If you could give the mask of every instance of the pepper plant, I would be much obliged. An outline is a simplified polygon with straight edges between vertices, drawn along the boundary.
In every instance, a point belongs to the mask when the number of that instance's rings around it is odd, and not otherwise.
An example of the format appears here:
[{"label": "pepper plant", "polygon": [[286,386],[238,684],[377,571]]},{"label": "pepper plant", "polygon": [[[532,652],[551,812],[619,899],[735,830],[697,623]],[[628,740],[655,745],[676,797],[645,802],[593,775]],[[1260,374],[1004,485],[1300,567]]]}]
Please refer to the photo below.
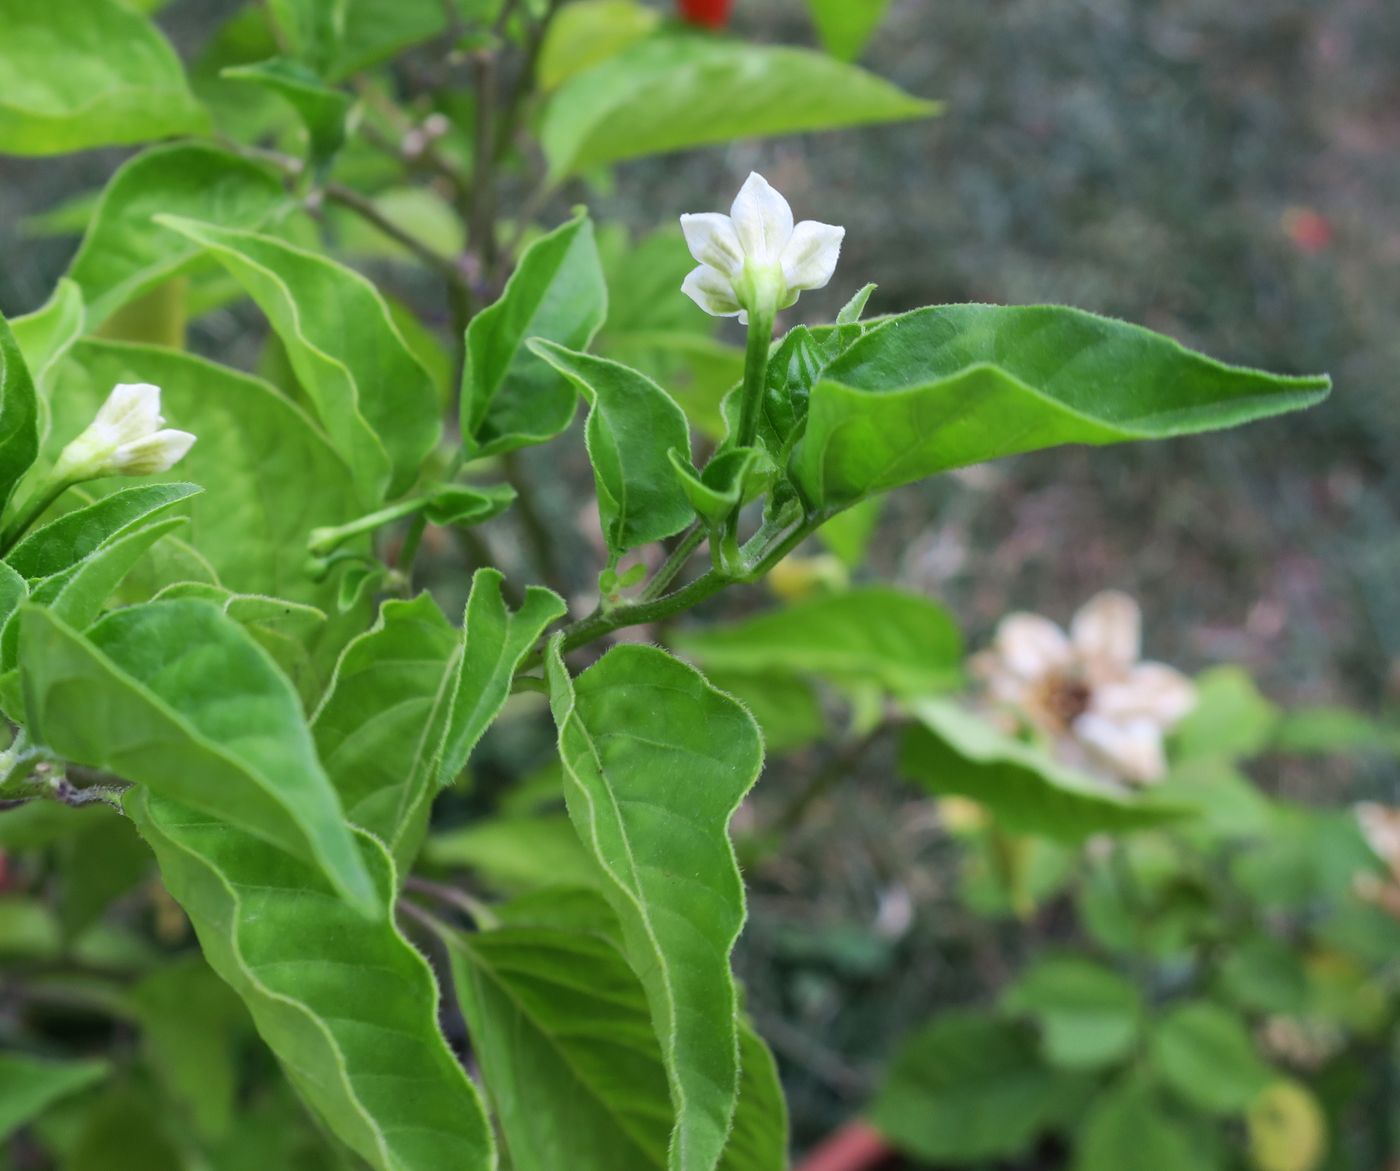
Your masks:
[{"label": "pepper plant", "polygon": [[[2,761],[0,841],[12,861],[0,910],[16,1010],[1,1019],[0,1123],[28,1164],[110,1168],[113,1150],[147,1167],[363,1166],[385,1171],[781,1168],[786,1162],[785,1109],[773,1059],[745,1016],[728,960],[746,913],[728,822],[763,770],[763,724],[779,729],[793,694],[753,669],[767,638],[786,638],[852,688],[918,704],[938,752],[959,754],[1021,824],[1107,833],[1164,817],[1164,810],[1098,779],[966,740],[928,701],[960,684],[958,635],[937,605],[880,587],[766,616],[766,633],[729,636],[681,618],[721,591],[743,592],[804,543],[884,493],[955,468],[1045,447],[1161,439],[1249,422],[1317,403],[1329,383],[1223,365],[1139,327],[1059,306],[948,305],[869,315],[873,286],[837,267],[842,229],[804,219],[762,177],[735,175],[720,157],[681,222],[696,268],[681,280],[671,235],[631,242],[565,202],[630,180],[625,160],[749,138],[932,116],[937,109],[851,64],[881,5],[852,22],[829,2],[812,5],[825,50],[749,44],[620,0],[271,0],[235,10],[186,63],[161,35],[147,1],[0,3],[0,151],[30,157],[137,144],[97,196],[47,217],[82,229],[81,244],[47,303],[0,326],[1,703],[12,739]],[[540,467],[567,468],[577,452],[590,468],[604,555],[592,605],[573,614],[551,561],[561,538],[533,498]],[[527,738],[533,765],[484,784],[478,747],[511,734]],[[794,324],[797,296],[835,280],[849,299],[832,323]],[[741,318],[743,351],[714,339],[702,312]],[[611,636],[657,622],[675,626],[667,648]],[[81,1029],[56,1027],[52,1004],[79,1005]],[[720,651],[722,688],[696,668]],[[702,210],[739,186],[729,216]]]}]

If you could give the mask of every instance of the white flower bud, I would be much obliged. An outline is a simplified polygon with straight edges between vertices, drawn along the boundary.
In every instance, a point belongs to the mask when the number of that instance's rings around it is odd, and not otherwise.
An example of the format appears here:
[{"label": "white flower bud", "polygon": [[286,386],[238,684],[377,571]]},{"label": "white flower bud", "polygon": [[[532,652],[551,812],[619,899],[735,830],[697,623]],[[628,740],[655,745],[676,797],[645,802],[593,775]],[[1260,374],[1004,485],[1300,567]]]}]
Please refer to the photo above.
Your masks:
[{"label": "white flower bud", "polygon": [[87,429],[65,447],[57,461],[51,477],[55,483],[74,483],[110,475],[151,475],[168,470],[186,454],[195,441],[195,435],[174,429],[162,429],[159,388],[149,384],[117,384]]},{"label": "white flower bud", "polygon": [[716,316],[737,316],[746,323],[751,312],[769,313],[793,305],[801,291],[822,288],[829,282],[838,261],[844,228],[807,220],[795,225],[789,203],[757,173],[751,173],[733,202],[730,214],[712,213],[687,214],[680,217],[688,247],[699,265],[684,280],[681,290],[707,312]]}]

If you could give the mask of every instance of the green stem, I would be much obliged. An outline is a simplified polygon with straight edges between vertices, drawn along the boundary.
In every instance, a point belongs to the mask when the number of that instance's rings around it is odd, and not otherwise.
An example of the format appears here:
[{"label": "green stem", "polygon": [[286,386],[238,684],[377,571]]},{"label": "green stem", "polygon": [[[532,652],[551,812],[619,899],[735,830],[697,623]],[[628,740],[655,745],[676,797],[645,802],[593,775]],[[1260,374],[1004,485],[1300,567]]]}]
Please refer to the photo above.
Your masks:
[{"label": "green stem", "polygon": [[55,484],[44,483],[33,493],[28,504],[24,507],[5,529],[0,541],[0,556],[6,556],[29,529],[58,499],[72,485],[66,479]]},{"label": "green stem", "polygon": [[643,589],[639,600],[648,601],[659,597],[684,566],[694,552],[705,539],[705,527],[697,520],[683,536]]},{"label": "green stem", "polygon": [[327,556],[341,544],[355,536],[376,530],[398,519],[418,513],[431,502],[431,497],[421,496],[393,504],[340,526],[319,528],[312,531],[308,541],[308,551],[315,556]]},{"label": "green stem", "polygon": [[756,439],[759,415],[764,393],[775,314],[772,309],[750,311],[745,357],[745,370],[739,422],[736,434],[736,446],[750,447]]}]

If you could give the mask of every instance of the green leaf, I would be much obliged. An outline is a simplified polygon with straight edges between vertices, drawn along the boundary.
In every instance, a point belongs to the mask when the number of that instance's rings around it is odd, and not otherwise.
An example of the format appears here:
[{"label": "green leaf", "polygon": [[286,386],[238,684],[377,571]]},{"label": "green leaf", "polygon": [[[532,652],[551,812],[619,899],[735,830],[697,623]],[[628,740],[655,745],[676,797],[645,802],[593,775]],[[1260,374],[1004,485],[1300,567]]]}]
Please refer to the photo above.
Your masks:
[{"label": "green leaf", "polygon": [[607,875],[604,891],[621,922],[629,961],[641,977],[661,1046],[676,1116],[668,1166],[674,1171],[709,1171],[718,1163],[735,1109],[739,1080],[735,987],[727,960],[744,918],[743,887],[726,831],[730,818],[759,773],[762,756],[758,727],[739,705],[710,686],[697,672],[652,646],[616,646],[571,682],[555,639],[547,663],[552,706],[556,720],[570,817]]},{"label": "green leaf", "polygon": [[1111,1089],[1098,1097],[1086,1119],[1076,1147],[1074,1171],[1120,1171],[1127,1167],[1142,1171],[1204,1171],[1202,1162],[1193,1148],[1190,1134],[1161,1109],[1147,1086],[1136,1080]]},{"label": "green leaf", "polygon": [[391,859],[369,834],[359,834],[358,848],[373,884],[378,913],[367,918],[346,904],[318,872],[260,840],[181,805],[138,790],[128,802],[129,813],[155,852],[167,887],[191,918],[207,961],[245,1002],[260,1033],[299,1091],[343,1141],[378,1171],[491,1171],[496,1165],[489,1129],[476,1091],[437,1030],[438,990],[427,962],[398,932],[392,917],[396,880]]},{"label": "green leaf", "polygon": [[546,588],[530,587],[520,610],[512,614],[502,597],[502,575],[494,569],[480,569],[474,577],[461,633],[451,627],[427,594],[410,602],[386,602],[376,627],[351,643],[342,656],[328,695],[313,722],[318,748],[354,822],[378,836],[402,862],[411,859],[421,843],[432,798],[462,770],[474,746],[507,700],[514,672],[546,627],[564,612],[564,603]]},{"label": "green leaf", "polygon": [[1226,665],[1207,670],[1196,678],[1197,698],[1195,706],[1174,729],[1171,738],[1172,759],[1218,758],[1228,760],[1244,759],[1258,754],[1268,748],[1280,718],[1279,710],[1260,694],[1251,677],[1240,667]]},{"label": "green leaf", "polygon": [[833,56],[843,61],[852,61],[858,58],[871,37],[879,26],[889,5],[889,0],[806,0],[823,47]]},{"label": "green leaf", "polygon": [[[190,542],[208,561],[224,585],[236,592],[285,598],[326,608],[333,597],[333,584],[318,584],[307,574],[306,549],[311,530],[345,523],[359,514],[351,472],[312,420],[266,382],[198,357],[146,346],[86,341],[77,346],[64,370],[64,394],[55,404],[55,429],[62,438],[84,425],[112,384],[145,380],[161,386],[163,410],[171,425],[193,432],[199,439],[174,471],[205,485],[204,493],[190,502]],[[269,492],[273,484],[287,486],[286,491]]]},{"label": "green leaf", "polygon": [[1202,1000],[1179,1004],[1157,1022],[1150,1039],[1151,1062],[1164,1081],[1186,1102],[1212,1113],[1228,1114],[1241,1112],[1276,1076],[1258,1055],[1243,1019],[1221,1005]]},{"label": "green leaf", "polygon": [[1326,377],[1285,377],[1224,365],[1141,328],[1068,308],[954,305],[922,309],[884,322],[867,332],[827,368],[811,395],[805,436],[794,454],[792,470],[813,505],[838,506],[943,471],[1008,455],[1070,443],[1097,445],[1140,439],[1160,439],[1236,425],[1312,405],[1327,395],[1330,384]]},{"label": "green leaf", "polygon": [[185,483],[139,485],[117,491],[86,506],[67,513],[30,533],[7,554],[5,559],[13,569],[32,583],[70,571],[106,544],[152,522],[201,492],[196,485]]},{"label": "green leaf", "polygon": [[208,119],[189,91],[177,55],[149,20],[115,0],[48,0],[44,3],[15,3],[6,6],[4,38],[0,38],[0,154],[53,155],[109,145],[121,145],[205,129]]},{"label": "green leaf", "polygon": [[1288,710],[1278,721],[1272,746],[1280,751],[1294,753],[1362,752],[1386,752],[1400,756],[1400,727],[1392,720],[1373,720],[1359,712],[1344,708],[1316,707]]},{"label": "green leaf", "polygon": [[1053,957],[1040,960],[1021,974],[1004,995],[1003,1007],[1011,1012],[1033,1018],[1042,1028],[1042,1050],[1048,1063],[1065,1069],[1091,1069],[1109,1065],[1125,1056],[1133,1048],[1143,1004],[1134,983],[1118,973],[1091,961],[1070,957]]},{"label": "green leaf", "polygon": [[896,1146],[930,1162],[982,1162],[1013,1157],[1027,1148],[1057,1111],[1057,1080],[1068,1085],[1071,1075],[1053,1072],[1039,1061],[1032,1032],[1019,1025],[971,1013],[955,1012],[943,1014],[905,1040],[897,1052],[870,1111],[872,1122]]},{"label": "green leaf", "polygon": [[929,699],[911,706],[916,722],[908,727],[901,750],[900,769],[936,794],[966,796],[986,806],[1008,830],[1074,842],[1099,833],[1120,833],[1172,821],[1182,816],[1182,810],[1167,805],[1137,800],[1112,785],[1061,766],[1033,748],[1007,736],[949,702]]},{"label": "green leaf", "polygon": [[239,1084],[239,1045],[248,1020],[236,995],[198,958],[166,965],[144,977],[131,991],[147,1062],[172,1099],[187,1110],[202,1138],[215,1139],[227,1134],[235,1121]]},{"label": "green leaf", "polygon": [[84,1116],[82,1128],[63,1163],[64,1171],[183,1171],[184,1162],[173,1140],[168,1122],[150,1090],[129,1078],[113,1084]]},{"label": "green leaf", "polygon": [[816,691],[808,680],[784,673],[780,670],[751,672],[707,668],[707,676],[713,685],[737,699],[750,711],[762,730],[765,749],[771,755],[783,753],[824,738],[828,735],[827,719]]},{"label": "green leaf", "polygon": [[690,506],[712,530],[719,528],[737,508],[758,496],[772,476],[773,465],[761,449],[732,447],[717,454],[699,471],[691,464],[688,455],[675,447],[668,452],[671,465]]},{"label": "green leaf", "polygon": [[277,94],[295,109],[307,130],[310,161],[315,168],[324,168],[340,149],[346,139],[346,118],[353,101],[348,94],[324,85],[315,74],[297,62],[284,58],[273,58],[265,61],[222,69],[219,76],[256,85]]},{"label": "green leaf", "polygon": [[611,360],[576,352],[547,341],[531,340],[529,348],[566,378],[589,404],[585,438],[594,473],[601,524],[611,554],[616,558],[635,547],[679,532],[695,515],[668,453],[679,450],[688,462],[690,451],[688,424],[681,409],[662,389],[643,375]]},{"label": "green leaf", "polygon": [[872,497],[840,512],[823,524],[818,532],[818,539],[850,569],[858,568],[865,560],[865,556],[878,525],[883,503],[881,497]]},{"label": "green leaf", "polygon": [[182,143],[152,148],[127,161],[115,173],[103,191],[66,276],[81,288],[88,307],[89,327],[95,327],[123,305],[189,267],[201,250],[187,238],[154,221],[162,213],[211,220],[227,227],[252,228],[263,224],[290,201],[273,170],[208,144]]},{"label": "green leaf", "polygon": [[676,31],[647,38],[575,76],[557,90],[544,111],[539,133],[552,182],[626,159],[734,140],[925,117],[937,112],[936,104],[915,99],[875,76],[820,54],[794,48],[746,44],[696,33]]},{"label": "green leaf", "polygon": [[1308,991],[1304,959],[1297,947],[1260,932],[1232,942],[1219,963],[1219,979],[1222,988],[1232,1001],[1243,1009],[1276,1014],[1299,1015],[1306,1011]]},{"label": "green leaf", "polygon": [[371,505],[385,493],[398,494],[411,484],[440,436],[436,391],[428,374],[408,348],[375,287],[362,276],[322,256],[264,235],[163,215],[157,220],[211,251],[258,303],[286,348],[292,365],[337,450],[347,459]]},{"label": "green leaf", "polygon": [[39,441],[38,426],[38,403],[35,386],[16,339],[4,317],[0,315],[0,510],[8,506],[20,481],[37,457]]},{"label": "green leaf", "polygon": [[46,580],[31,594],[33,602],[46,606],[56,618],[77,629],[82,630],[96,620],[104,604],[138,562],[155,543],[176,529],[188,524],[187,518],[176,516],[146,524],[108,542],[74,567],[72,571]]},{"label": "green leaf", "polygon": [[465,8],[463,15],[481,17],[459,0],[448,7],[439,0],[339,0],[332,9],[320,0],[271,0],[270,6],[286,40],[294,52],[330,81],[339,81],[393,55],[412,44],[442,33],[451,11]]},{"label": "green leaf", "polygon": [[616,54],[654,30],[660,21],[660,14],[655,10],[629,0],[579,0],[560,9],[548,28],[541,46],[537,67],[538,84],[541,91],[548,93],[576,74]]},{"label": "green leaf", "polygon": [[[507,925],[499,930],[448,937],[455,982],[516,1171],[552,1171],[565,1166],[581,1171],[664,1171],[673,1117],[661,1047],[654,1032],[645,989],[616,945],[618,924],[607,907],[572,892],[555,917],[537,899],[518,926],[507,907]],[[740,1102],[720,1166],[721,1171],[779,1171],[786,1166],[786,1112],[771,1055],[746,1023],[740,1023],[741,1075]]]},{"label": "green leaf", "polygon": [[41,403],[51,392],[54,372],[62,359],[85,329],[86,315],[81,289],[71,280],[61,277],[50,299],[40,309],[10,322],[13,334],[30,372]]},{"label": "green leaf", "polygon": [[27,721],[34,737],[67,758],[112,773],[188,803],[262,837],[318,867],[361,912],[372,910],[375,894],[334,791],[321,766],[292,687],[245,631],[210,603],[191,599],[153,603],[109,614],[83,637],[42,609],[21,610],[20,655]]},{"label": "green leaf", "polygon": [[947,611],[928,599],[887,586],[868,586],[837,594],[817,595],[729,626],[680,631],[672,639],[677,648],[709,668],[724,671],[768,671],[780,669],[825,677],[843,683],[873,683],[900,695],[914,696],[950,690],[961,682],[962,646],[958,631]]},{"label": "green leaf", "polygon": [[432,770],[441,746],[450,705],[446,698],[462,638],[426,592],[411,601],[385,601],[375,627],[352,641],[340,657],[331,686],[312,723],[319,756],[339,793],[350,821],[375,835],[406,863],[426,826],[429,799],[437,791]]},{"label": "green leaf", "polygon": [[107,1075],[109,1067],[105,1061],[96,1060],[60,1062],[25,1056],[16,1052],[0,1053],[0,1141],[5,1140],[19,1128],[32,1120],[53,1104],[96,1083]]},{"label": "green leaf", "polygon": [[499,300],[473,317],[467,329],[461,405],[463,438],[472,456],[479,457],[549,440],[567,428],[574,415],[577,398],[566,379],[524,344],[534,336],[575,349],[585,349],[607,315],[607,294],[590,219],[580,214],[527,247]]},{"label": "green leaf", "polygon": [[479,876],[489,886],[507,893],[521,893],[556,886],[584,887],[597,885],[603,878],[591,855],[580,841],[567,817],[563,815],[520,817],[495,816],[458,828],[435,833],[426,841],[423,856],[428,863],[438,867],[467,869]]}]

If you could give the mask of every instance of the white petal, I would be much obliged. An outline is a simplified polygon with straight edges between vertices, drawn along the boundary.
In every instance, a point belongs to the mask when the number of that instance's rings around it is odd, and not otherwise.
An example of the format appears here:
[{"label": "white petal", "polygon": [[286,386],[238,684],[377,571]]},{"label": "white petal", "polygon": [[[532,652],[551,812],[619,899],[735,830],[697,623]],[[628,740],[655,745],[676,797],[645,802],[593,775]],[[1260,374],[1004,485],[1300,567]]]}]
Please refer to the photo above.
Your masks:
[{"label": "white petal", "polygon": [[728,278],[718,271],[706,265],[700,265],[686,276],[681,287],[682,292],[708,313],[722,317],[739,315],[741,311]]},{"label": "white petal", "polygon": [[730,217],[719,213],[681,214],[680,221],[690,253],[699,264],[709,266],[730,277],[741,275],[744,265],[743,249]]},{"label": "white petal", "polygon": [[1079,717],[1073,725],[1074,734],[1100,760],[1123,779],[1140,783],[1149,783],[1160,779],[1167,773],[1161,728],[1154,722],[1147,719],[1114,720],[1091,711]]},{"label": "white petal", "polygon": [[1070,642],[1059,626],[1044,617],[1028,613],[1011,613],[998,624],[995,642],[996,648],[1006,666],[1010,671],[1024,679],[1036,679],[1069,664],[1072,658]]},{"label": "white petal", "polygon": [[782,256],[783,277],[789,290],[809,290],[824,288],[831,278],[838,261],[845,228],[808,220],[797,224]]},{"label": "white petal", "polygon": [[1185,675],[1170,666],[1155,662],[1145,662],[1132,667],[1124,678],[1100,685],[1093,691],[1092,710],[1113,718],[1136,716],[1152,719],[1165,729],[1174,725],[1196,705],[1196,689]]},{"label": "white petal", "polygon": [[763,177],[754,172],[750,174],[731,206],[731,218],[746,257],[760,265],[777,264],[793,233],[793,216],[789,205],[784,197],[767,183]]},{"label": "white petal", "polygon": [[1365,840],[1377,857],[1386,863],[1394,870],[1400,869],[1400,811],[1375,803],[1367,802],[1355,805],[1355,813]]},{"label": "white petal", "polygon": [[150,434],[159,428],[162,422],[160,415],[160,388],[150,384],[117,384],[95,416],[94,424],[110,442],[118,444],[131,442]]},{"label": "white petal", "polygon": [[166,471],[184,457],[195,442],[197,436],[180,430],[166,429],[121,446],[110,456],[109,467],[113,472],[130,475],[149,475]]},{"label": "white petal", "polygon": [[1136,601],[1121,591],[1104,591],[1090,599],[1076,612],[1071,625],[1071,637],[1076,649],[1091,670],[1109,674],[1125,671],[1137,661],[1140,655],[1141,613]]}]

